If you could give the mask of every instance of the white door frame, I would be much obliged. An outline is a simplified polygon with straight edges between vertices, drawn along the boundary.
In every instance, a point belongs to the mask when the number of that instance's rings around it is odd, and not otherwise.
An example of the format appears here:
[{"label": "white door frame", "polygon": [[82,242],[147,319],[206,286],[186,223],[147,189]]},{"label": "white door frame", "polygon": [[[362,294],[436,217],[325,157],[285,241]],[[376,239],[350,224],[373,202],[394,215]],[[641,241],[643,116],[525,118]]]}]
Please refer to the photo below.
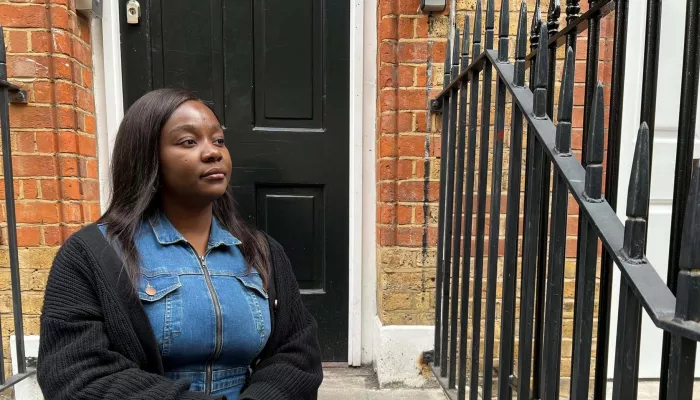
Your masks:
[{"label": "white door frame", "polygon": [[[376,0],[352,0],[350,10],[350,100],[349,131],[350,149],[349,204],[349,301],[348,364],[354,366],[371,363],[373,318],[376,314],[376,241],[375,218],[376,211],[375,174],[376,71],[377,30],[376,25]],[[118,0],[106,0],[103,5],[103,17],[101,25],[101,44],[98,32],[94,32],[93,50],[95,85],[95,96],[101,196],[101,207],[104,212],[111,191],[108,172],[114,141],[119,124],[124,114],[122,84],[119,15]],[[100,22],[95,22],[92,29],[99,30]]]}]

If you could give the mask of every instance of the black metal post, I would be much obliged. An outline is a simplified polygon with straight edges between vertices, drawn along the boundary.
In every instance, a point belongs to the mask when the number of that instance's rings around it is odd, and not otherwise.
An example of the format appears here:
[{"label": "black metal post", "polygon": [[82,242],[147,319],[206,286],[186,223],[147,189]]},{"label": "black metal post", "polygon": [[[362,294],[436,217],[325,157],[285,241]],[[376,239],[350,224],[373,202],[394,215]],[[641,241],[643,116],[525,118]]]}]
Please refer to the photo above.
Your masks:
[{"label": "black metal post", "polygon": [[[442,293],[444,270],[445,214],[446,192],[447,194],[446,179],[448,146],[447,143],[449,124],[449,104],[450,100],[449,96],[445,96],[442,100],[442,119],[440,173],[440,184],[438,222],[437,262],[436,275],[436,291],[435,324],[434,363],[435,366],[440,366],[442,345],[441,342],[442,334],[441,329],[442,325],[441,321]],[[447,51],[444,67],[443,87],[447,88],[450,82],[451,53]],[[448,38],[447,48],[450,49],[450,42]]]},{"label": "black metal post", "polygon": [[[16,228],[17,224],[16,218],[11,142],[9,119],[9,92],[7,86],[3,85],[0,97],[0,119],[3,165],[3,171],[5,190],[6,214],[8,235],[7,239],[10,265],[14,325],[16,341],[17,367],[20,374],[26,372],[23,319],[18,253],[17,234]],[[6,57],[3,27],[0,25],[0,81],[7,81]],[[5,380],[4,369],[1,376],[3,384]],[[2,350],[0,350],[0,357],[4,356]]]},{"label": "black metal post", "polygon": [[[465,400],[466,396],[467,352],[469,289],[469,284],[471,273],[471,239],[474,196],[475,166],[476,152],[479,85],[479,71],[474,71],[471,75],[469,122],[469,133],[467,150],[466,185],[465,194],[466,198],[465,207],[465,236],[463,246],[462,295],[460,329],[461,334],[460,351],[460,364],[458,384],[458,400]],[[472,53],[474,58],[481,53],[481,0],[477,0]]]},{"label": "black metal post", "polygon": [[[677,142],[676,161],[674,177],[674,193],[672,207],[671,230],[667,279],[667,284],[672,293],[676,294],[677,278],[680,270],[679,263],[683,221],[684,219],[690,179],[694,144],[697,106],[697,93],[700,75],[700,29],[699,25],[700,0],[687,0],[686,7],[686,23],[680,107]],[[666,374],[669,368],[670,334],[664,331],[661,367],[661,387],[667,382]]]},{"label": "black metal post", "polygon": [[[509,178],[506,217],[506,239],[503,280],[503,298],[501,318],[501,331],[499,367],[498,394],[499,400],[509,400],[513,397],[510,382],[513,371],[513,362],[515,327],[515,310],[519,227],[522,148],[522,137],[523,131],[522,110],[513,102],[510,141]],[[525,87],[525,60],[527,45],[527,3],[522,1],[519,16],[519,20],[516,44],[513,84],[518,87]]]}]

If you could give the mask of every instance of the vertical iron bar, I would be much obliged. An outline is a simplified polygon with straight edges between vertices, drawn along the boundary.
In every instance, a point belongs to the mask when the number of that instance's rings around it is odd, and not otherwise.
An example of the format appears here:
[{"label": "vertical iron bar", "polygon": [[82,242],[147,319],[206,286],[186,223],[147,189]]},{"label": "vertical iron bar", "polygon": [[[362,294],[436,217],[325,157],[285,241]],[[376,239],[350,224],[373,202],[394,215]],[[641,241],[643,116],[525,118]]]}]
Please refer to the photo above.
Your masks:
[{"label": "vertical iron bar", "polygon": [[[472,221],[474,197],[475,164],[476,152],[479,84],[479,72],[474,70],[471,74],[469,121],[469,133],[467,151],[466,187],[465,192],[466,199],[465,206],[465,232],[463,256],[461,313],[460,328],[461,335],[460,350],[460,364],[458,384],[458,400],[465,400],[466,394],[467,353],[469,286],[471,271],[471,248]],[[477,0],[475,16],[475,23],[473,41],[472,57],[478,56],[481,52],[481,0]]]},{"label": "vertical iron bar", "polygon": [[[680,272],[678,278],[675,315],[677,320],[699,322],[700,318],[700,253],[700,164],[695,164],[690,187],[682,233],[682,239],[679,261]],[[670,367],[668,373],[668,384],[666,396],[672,400],[691,400],[693,392],[696,353],[697,349],[697,343],[677,335],[671,335]]]},{"label": "vertical iron bar", "polygon": [[[622,126],[622,110],[624,90],[624,77],[626,61],[626,50],[629,0],[616,0],[613,58],[609,115],[605,192],[605,197],[613,210],[617,210],[617,201],[619,174],[620,145]],[[596,368],[594,388],[594,393],[599,399],[604,400],[606,395],[608,348],[610,320],[609,311],[611,306],[612,294],[613,263],[610,255],[604,247],[602,252],[597,337]],[[644,82],[645,87],[653,82]]]},{"label": "vertical iron bar", "polygon": [[[526,185],[526,206],[522,263],[521,302],[521,309],[519,335],[518,392],[518,399],[530,399],[530,384],[532,357],[533,320],[535,293],[535,279],[540,222],[541,218],[542,174],[538,173],[543,167],[545,160],[541,145],[538,139],[534,137],[534,130],[530,129],[532,135],[528,135],[528,140],[532,140],[528,157],[532,157],[532,163],[527,172]],[[548,61],[548,51],[538,51],[531,84],[534,84],[534,100],[533,109],[535,118],[546,118],[546,93]],[[545,49],[548,41],[547,27],[540,23],[538,40],[540,49]]]},{"label": "vertical iron bar", "polygon": [[[473,296],[473,312],[472,321],[473,325],[472,342],[472,357],[470,395],[470,400],[478,400],[480,341],[481,303],[484,256],[484,241],[488,160],[491,103],[492,65],[487,62],[483,70],[483,95],[481,105],[481,125],[479,165],[479,175],[477,221],[474,283]],[[488,0],[487,4],[485,28],[485,50],[493,49],[495,17],[494,0]]]},{"label": "vertical iron bar", "polygon": [[[465,157],[465,147],[467,92],[468,81],[462,80],[459,92],[459,125],[457,150],[456,183],[455,190],[456,194],[455,205],[455,227],[453,237],[453,256],[452,289],[450,345],[450,355],[448,387],[453,389],[456,383],[457,355],[457,340],[466,340],[459,337],[458,324],[460,256],[460,243],[462,236],[463,198]],[[464,37],[462,43],[462,69],[466,69],[468,65],[469,45],[469,15],[465,17]],[[460,30],[456,29],[456,35]],[[465,238],[469,237],[465,233]]]},{"label": "vertical iron bar", "polygon": [[[17,365],[19,374],[26,372],[23,318],[18,253],[16,223],[15,199],[14,195],[11,139],[9,121],[9,95],[8,88],[4,87],[0,96],[0,120],[2,147],[3,167],[5,190],[6,214],[8,234],[9,259],[10,263],[14,325],[16,340]],[[0,80],[7,80],[6,57],[3,27],[0,25]],[[4,368],[1,375],[3,383],[5,379]],[[0,356],[4,355],[0,349]]]},{"label": "vertical iron bar", "polygon": [[[502,79],[497,79],[496,89],[495,124],[495,134],[493,144],[491,180],[491,196],[489,238],[488,261],[487,290],[485,324],[484,365],[484,373],[482,398],[487,399],[491,398],[493,382],[494,337],[496,306],[496,286],[498,278],[498,265],[500,234],[500,214],[505,119],[506,84]],[[498,63],[508,63],[509,12],[510,8],[508,0],[502,0],[499,22],[499,36]]]},{"label": "vertical iron bar", "polygon": [[[588,220],[584,219],[580,223],[580,230],[582,234],[579,238],[579,266],[576,277],[576,287],[575,302],[577,309],[574,322],[573,353],[572,358],[572,382],[570,391],[572,400],[584,400],[588,399],[592,342],[593,338],[592,334],[594,313],[594,300],[595,294],[598,241],[594,228]],[[603,86],[599,82],[592,105],[587,147],[585,195],[588,202],[602,202],[601,188],[602,184],[604,145],[604,107]]]},{"label": "vertical iron bar", "polygon": [[[700,33],[698,15],[700,11],[700,0],[687,0],[686,7],[686,22],[680,107],[677,142],[676,162],[674,177],[674,193],[672,206],[671,229],[667,281],[667,285],[675,295],[679,270],[680,249],[682,236],[682,228],[688,194],[694,143],[697,106],[697,95],[700,73]],[[661,385],[667,381],[666,374],[669,367],[670,335],[664,331],[661,367]]]},{"label": "vertical iron bar", "polygon": [[[641,332],[641,305],[634,292],[624,277],[620,286],[620,298],[613,389],[613,398],[627,400],[636,399],[637,391],[639,360],[639,351]],[[638,134],[630,180],[626,211],[627,217],[623,245],[623,252],[628,261],[635,263],[646,263],[644,256],[647,223],[645,219],[648,213],[650,188],[649,147],[649,132],[646,124],[642,123]]]},{"label": "vertical iron bar", "polygon": [[[442,118],[440,176],[440,190],[439,197],[437,257],[436,280],[435,330],[434,357],[434,366],[440,366],[441,354],[441,320],[442,294],[444,263],[444,247],[445,209],[447,186],[446,188],[447,154],[448,149],[447,140],[449,124],[449,104],[450,100],[449,96],[442,97]],[[446,89],[450,82],[450,68],[451,62],[450,57],[451,53],[447,52],[444,65],[443,87]],[[447,48],[450,48],[450,41],[448,37]]]},{"label": "vertical iron bar", "polygon": [[[453,285],[453,280],[459,278],[451,276],[450,264],[451,258],[451,249],[454,220],[454,214],[460,212],[454,209],[454,196],[455,192],[454,179],[456,144],[458,93],[459,88],[451,89],[450,99],[448,141],[447,180],[445,218],[445,257],[443,287],[442,326],[441,372],[441,377],[447,377],[448,367],[448,347],[450,339],[449,333],[450,303],[450,290]],[[453,49],[451,71],[451,82],[459,75],[459,29],[455,27],[455,35],[453,39]],[[451,358],[450,363],[455,362]]]},{"label": "vertical iron bar", "polygon": [[[523,118],[522,111],[513,101],[510,142],[509,177],[506,217],[506,228],[503,287],[503,296],[501,320],[501,330],[498,390],[498,400],[512,400],[512,392],[510,384],[510,379],[513,374],[513,367],[515,311],[519,227],[522,148]],[[518,29],[516,41],[514,72],[514,86],[523,87],[525,83],[525,67],[526,45],[527,3],[523,1],[520,8]]]},{"label": "vertical iron bar", "polygon": [[[567,0],[566,5],[566,19],[567,25],[571,24],[572,22],[580,16],[580,0]],[[576,41],[578,33],[578,30],[573,30],[567,38],[567,47],[571,47],[574,51],[574,54],[576,54]]]}]

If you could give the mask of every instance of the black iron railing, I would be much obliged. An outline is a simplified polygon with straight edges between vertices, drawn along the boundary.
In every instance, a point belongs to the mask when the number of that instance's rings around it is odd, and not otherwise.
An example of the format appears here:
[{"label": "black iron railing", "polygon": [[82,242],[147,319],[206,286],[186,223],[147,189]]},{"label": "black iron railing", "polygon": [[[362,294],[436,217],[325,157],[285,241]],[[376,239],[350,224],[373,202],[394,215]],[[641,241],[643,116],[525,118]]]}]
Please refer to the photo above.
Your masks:
[{"label": "black iron railing", "polygon": [[3,366],[0,370],[0,394],[26,378],[34,374],[36,370],[27,368],[25,356],[23,319],[17,239],[17,224],[15,210],[15,199],[13,181],[11,141],[9,118],[9,103],[27,103],[27,95],[25,91],[7,81],[6,54],[3,28],[0,25],[0,121],[3,167],[4,186],[7,226],[7,241],[10,265],[12,300],[16,354],[17,373],[10,377],[6,377],[4,366],[5,355],[3,353],[2,339],[0,336],[0,358],[3,362]]},{"label": "black iron railing", "polygon": [[[690,400],[692,396],[696,345],[700,338],[700,165],[695,165],[691,183],[692,157],[700,60],[699,0],[687,0],[686,38],[674,194],[668,287],[645,256],[658,59],[661,0],[648,0],[641,125],[637,137],[624,225],[616,215],[628,0],[599,0],[590,2],[588,11],[580,15],[579,0],[566,1],[566,27],[559,32],[560,0],[551,0],[546,21],[541,20],[539,0],[531,23],[530,54],[527,54],[527,4],[521,4],[514,61],[509,59],[509,0],[501,0],[498,49],[494,50],[495,0],[487,0],[482,44],[482,0],[476,0],[473,41],[470,48],[470,16],[466,18],[463,39],[456,28],[446,60],[444,90],[433,102],[433,109],[442,111],[442,142],[435,328],[434,372],[451,398],[511,399],[558,399],[560,390],[566,234],[570,198],[580,207],[576,261],[570,399],[605,399],[613,264],[622,272],[612,395],[614,399],[636,399],[642,308],[665,336],[659,398]],[[572,120],[576,39],[584,30],[588,33],[582,152],[580,161],[572,152]],[[497,369],[493,366],[495,339],[505,121],[507,109],[511,110],[501,310],[500,343]],[[608,121],[603,87],[598,78],[601,18],[614,12],[615,24]],[[554,124],[556,53],[560,46],[567,46]],[[520,227],[521,173],[525,149],[524,226]],[[599,284],[597,329],[594,333],[596,285]],[[482,282],[486,284],[485,313],[482,317]],[[518,277],[520,281],[520,307],[516,309]],[[529,128],[523,144],[523,119]],[[600,282],[596,283],[596,268],[601,263]],[[487,205],[489,212],[488,240],[486,233]],[[495,102],[490,92],[495,79]],[[602,245],[602,258],[598,260],[599,241]]]}]

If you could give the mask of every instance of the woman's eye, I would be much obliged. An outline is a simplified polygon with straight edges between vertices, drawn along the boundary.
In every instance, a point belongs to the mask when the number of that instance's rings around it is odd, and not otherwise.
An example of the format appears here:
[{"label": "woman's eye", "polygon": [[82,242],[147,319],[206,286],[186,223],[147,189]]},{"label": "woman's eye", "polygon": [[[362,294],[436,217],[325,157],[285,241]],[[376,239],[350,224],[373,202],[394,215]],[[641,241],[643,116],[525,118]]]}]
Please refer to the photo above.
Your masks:
[{"label": "woman's eye", "polygon": [[195,140],[191,139],[187,139],[180,142],[181,145],[189,146],[187,147],[192,146],[196,145],[196,144]]},{"label": "woman's eye", "polygon": [[224,146],[225,144],[225,139],[223,138],[219,138],[214,141],[215,144],[219,146]]}]

